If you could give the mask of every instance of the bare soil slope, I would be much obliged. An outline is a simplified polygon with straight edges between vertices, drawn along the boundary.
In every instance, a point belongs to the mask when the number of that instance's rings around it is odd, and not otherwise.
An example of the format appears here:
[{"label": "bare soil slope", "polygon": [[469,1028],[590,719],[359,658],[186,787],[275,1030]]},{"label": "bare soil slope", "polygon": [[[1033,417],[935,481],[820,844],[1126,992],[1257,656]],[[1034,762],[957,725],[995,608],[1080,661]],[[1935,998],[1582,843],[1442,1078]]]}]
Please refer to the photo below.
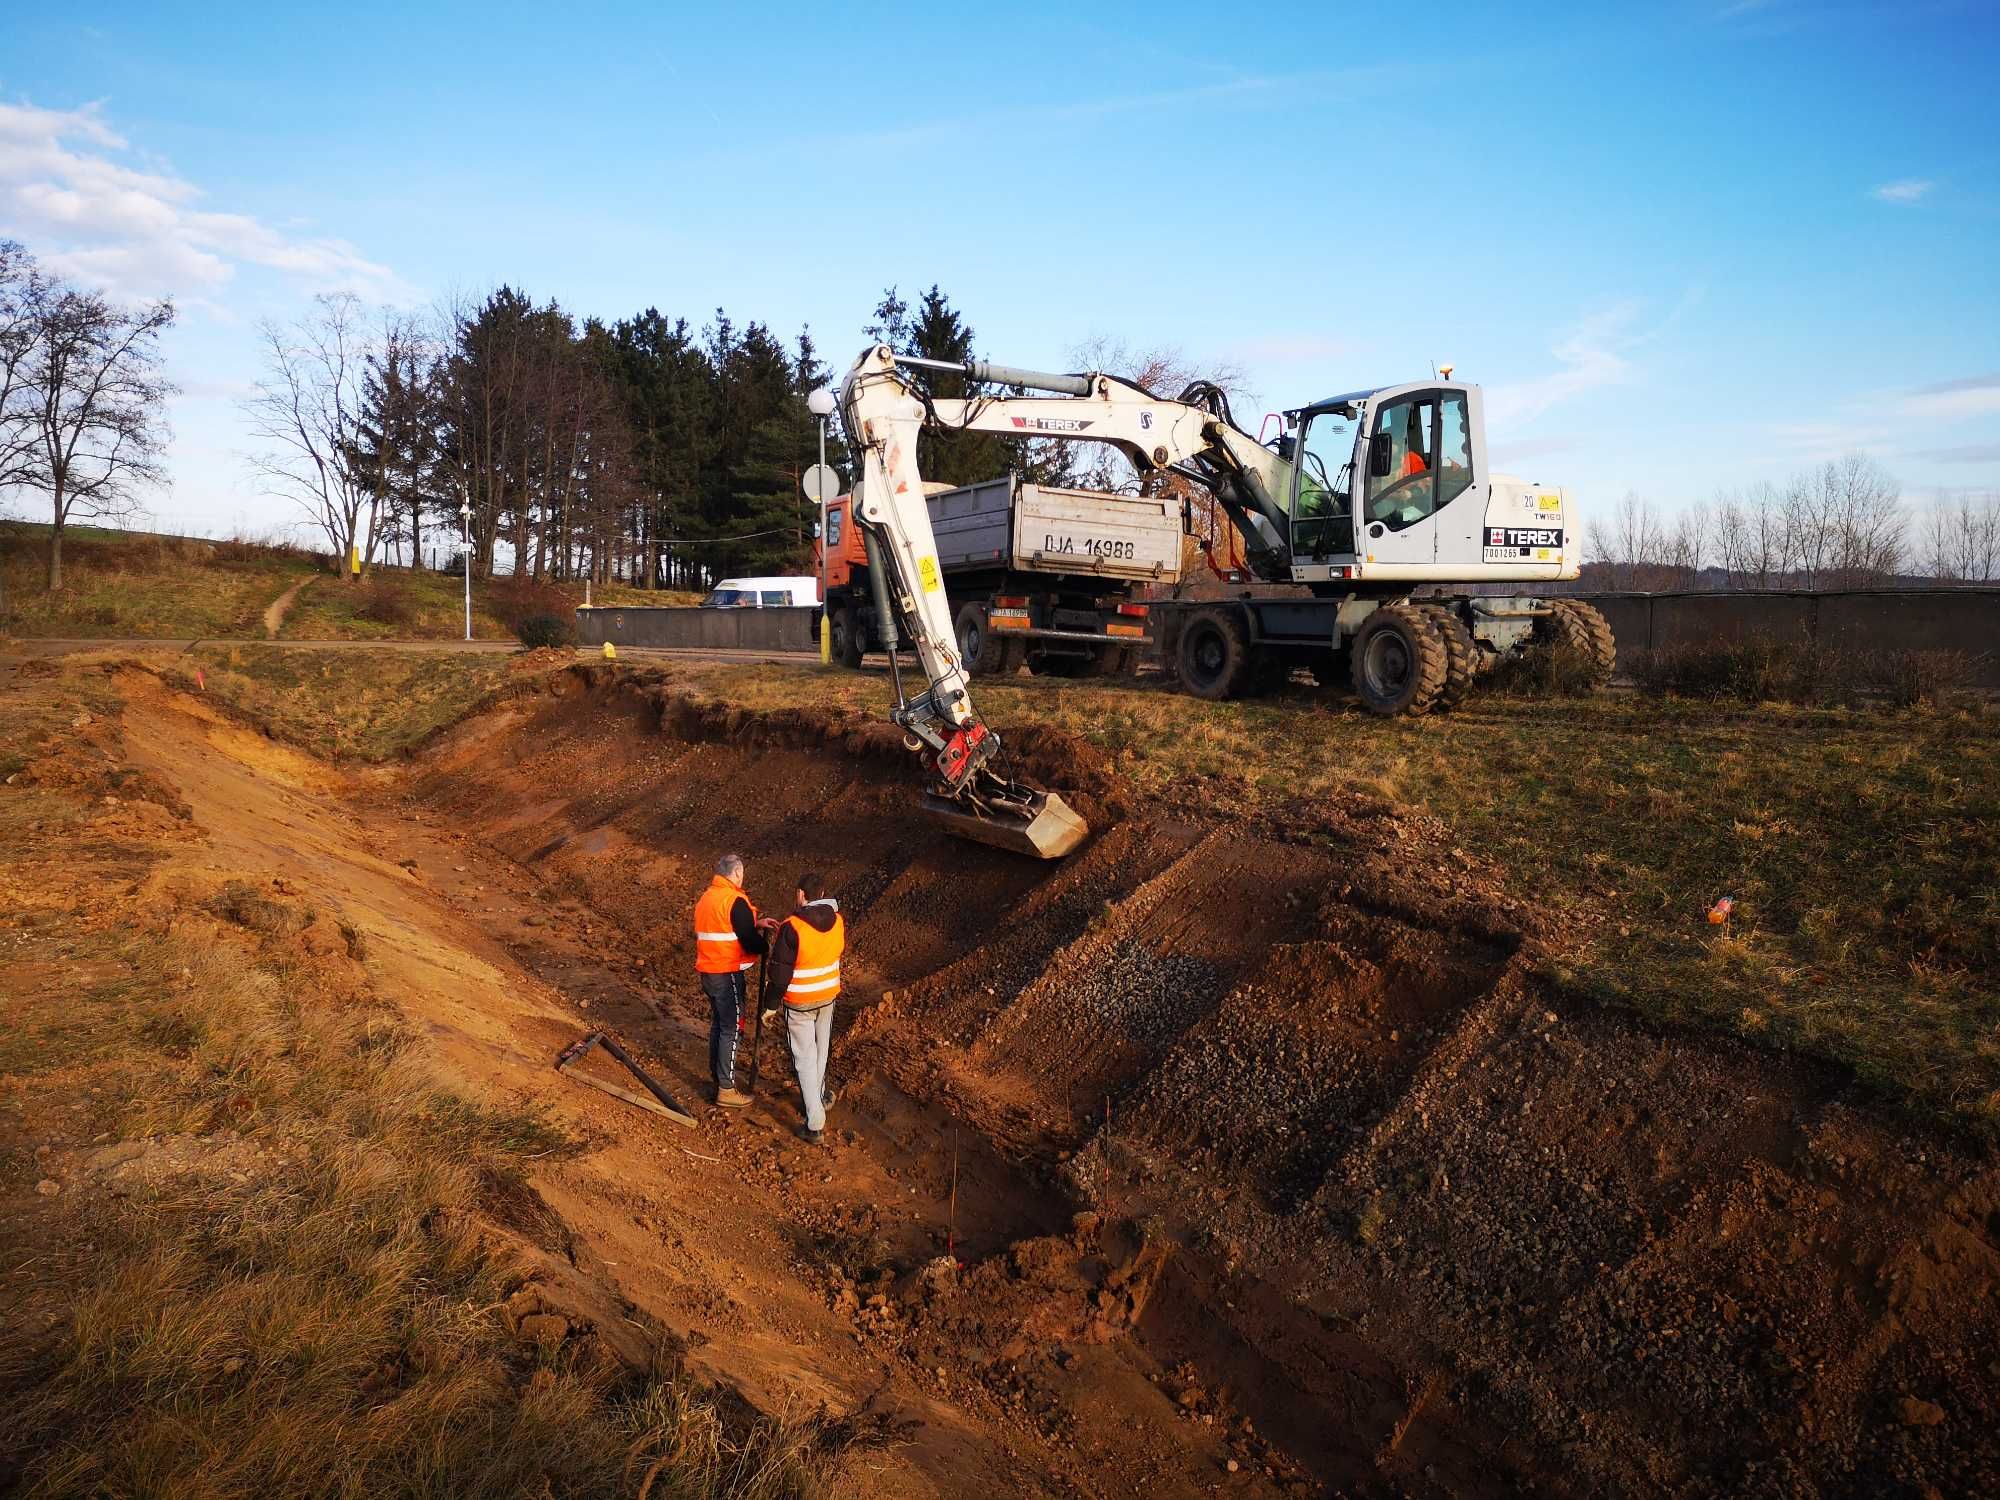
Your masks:
[{"label": "bare soil slope", "polygon": [[[850,914],[854,952],[838,1056],[841,1141],[823,1162],[761,1136],[790,1106],[768,1103],[724,1132],[732,1168],[776,1162],[798,1273],[875,1356],[1000,1428],[1046,1466],[1023,1482],[1090,1492],[1292,1484],[1443,1494],[1533,1487],[1561,1493],[1979,1491],[2000,1483],[1999,1175],[1989,1157],[1879,1119],[1841,1076],[1712,1039],[1661,1034],[1544,991],[1533,959],[1564,944],[1572,916],[1543,909],[1422,817],[1381,805],[1299,807],[1242,820],[1194,798],[1134,805],[1090,749],[1051,732],[1022,746],[1022,769],[1078,790],[1099,835],[1054,869],[955,843],[908,819],[908,770],[892,736],[865,719],[805,710],[759,716],[693,707],[660,678],[590,667],[446,735],[413,768],[409,795],[511,858],[552,899],[611,928],[689,1027],[670,1054],[691,1091],[700,1057],[688,995],[685,909],[721,848],[747,855],[753,893],[778,906],[803,865],[823,870]],[[956,1269],[934,1260],[956,1159]],[[532,963],[560,963],[538,931],[523,936]],[[641,1025],[630,997],[607,994],[620,1025]]]},{"label": "bare soil slope", "polygon": [[[690,703],[666,674],[597,666],[532,673],[396,767],[348,773],[287,748],[141,671],[122,674],[121,815],[183,830],[131,896],[251,887],[338,911],[373,985],[424,1031],[437,1064],[467,1094],[555,1110],[591,1149],[549,1160],[486,1208],[519,1237],[525,1300],[497,1316],[554,1317],[556,1336],[631,1343],[635,1317],[670,1329],[690,1366],[771,1413],[824,1412],[851,1444],[844,1484],[866,1494],[1964,1494],[2000,1489],[2000,1169],[1989,1155],[1891,1121],[1838,1074],[1726,1042],[1659,1032],[1549,991],[1539,976],[1587,915],[1548,909],[1420,815],[1377,801],[1237,811],[1208,791],[1136,798],[1091,747],[1052,730],[1012,737],[1017,771],[1072,791],[1097,833],[1076,857],[1049,867],[959,843],[910,817],[913,770],[893,731],[863,716],[802,709],[756,714]],[[852,922],[828,1147],[802,1145],[781,1045],[765,1036],[758,1102],[740,1115],[702,1104],[706,1020],[689,978],[688,906],[723,848],[743,852],[759,903],[781,909],[803,866],[824,872]],[[595,1026],[610,1026],[701,1119],[689,1132],[556,1076],[557,1051]]]}]

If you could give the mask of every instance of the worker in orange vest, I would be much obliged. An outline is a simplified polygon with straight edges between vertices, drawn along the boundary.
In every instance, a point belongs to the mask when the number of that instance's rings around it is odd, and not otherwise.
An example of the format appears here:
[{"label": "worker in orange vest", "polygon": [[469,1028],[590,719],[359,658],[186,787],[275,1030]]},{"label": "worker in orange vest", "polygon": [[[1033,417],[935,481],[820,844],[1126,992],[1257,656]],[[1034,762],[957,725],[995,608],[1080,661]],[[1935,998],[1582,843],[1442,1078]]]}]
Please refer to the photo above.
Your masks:
[{"label": "worker in orange vest", "polygon": [[826,1110],[836,1098],[827,1075],[835,1000],[840,991],[845,925],[836,900],[826,895],[822,876],[809,872],[800,878],[795,911],[775,928],[766,973],[765,1005],[782,1004],[805,1117],[799,1135],[813,1144],[822,1140]]},{"label": "worker in orange vest", "polygon": [[713,878],[695,904],[693,921],[698,979],[711,1007],[710,1058],[715,1104],[732,1109],[748,1106],[751,1096],[734,1087],[734,1070],[738,1035],[747,1030],[749,1014],[745,973],[769,950],[769,933],[776,924],[773,919],[760,919],[744,891],[745,866],[741,856],[730,852],[718,860]]}]

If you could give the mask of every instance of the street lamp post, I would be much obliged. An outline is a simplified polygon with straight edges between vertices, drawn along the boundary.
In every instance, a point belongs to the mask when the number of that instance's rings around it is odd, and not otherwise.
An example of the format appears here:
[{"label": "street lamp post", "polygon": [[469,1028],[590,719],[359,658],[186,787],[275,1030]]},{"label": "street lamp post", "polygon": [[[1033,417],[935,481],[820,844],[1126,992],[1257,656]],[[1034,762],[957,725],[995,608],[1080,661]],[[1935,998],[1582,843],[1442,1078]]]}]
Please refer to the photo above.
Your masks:
[{"label": "street lamp post", "polygon": [[464,581],[464,604],[465,640],[469,643],[473,640],[470,589],[471,555],[472,551],[470,529],[472,513],[468,495],[463,495],[460,510],[462,525],[460,551]]},{"label": "street lamp post", "polygon": [[[830,626],[827,606],[828,546],[827,525],[829,496],[822,481],[819,503],[819,571],[818,588],[821,613],[819,636],[821,662],[823,666],[830,664]],[[826,473],[826,442],[827,422],[836,405],[834,393],[824,386],[811,392],[808,398],[808,407],[818,420],[819,468],[822,480]]]}]

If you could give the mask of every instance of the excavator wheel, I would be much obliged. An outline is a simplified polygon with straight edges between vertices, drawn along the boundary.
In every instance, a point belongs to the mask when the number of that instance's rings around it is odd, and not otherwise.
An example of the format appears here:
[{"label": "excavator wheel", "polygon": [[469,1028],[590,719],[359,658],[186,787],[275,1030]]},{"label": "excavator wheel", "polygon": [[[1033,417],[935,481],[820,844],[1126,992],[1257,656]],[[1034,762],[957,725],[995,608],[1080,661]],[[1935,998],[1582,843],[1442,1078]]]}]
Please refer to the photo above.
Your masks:
[{"label": "excavator wheel", "polygon": [[1445,688],[1448,671],[1447,650],[1434,624],[1419,607],[1404,605],[1382,605],[1369,615],[1356,633],[1350,649],[1352,681],[1356,694],[1370,712],[1383,716],[1420,715],[1435,707]]},{"label": "excavator wheel", "polygon": [[1446,681],[1435,706],[1439,711],[1450,711],[1462,701],[1470,689],[1476,670],[1476,647],[1461,621],[1448,606],[1437,604],[1421,605],[1423,612],[1432,622],[1445,648],[1447,660]]},{"label": "excavator wheel", "polygon": [[1236,610],[1210,607],[1192,612],[1181,629],[1177,652],[1178,675],[1182,689],[1194,696],[1212,701],[1239,697],[1250,683],[1254,667],[1254,659],[1241,616]]},{"label": "excavator wheel", "polygon": [[1588,680],[1591,688],[1600,690],[1609,683],[1615,666],[1616,653],[1615,640],[1607,620],[1594,606],[1580,601],[1559,599],[1551,602],[1542,637],[1547,645],[1566,650],[1588,665]]},{"label": "excavator wheel", "polygon": [[966,670],[973,675],[994,675],[1003,670],[1008,642],[990,628],[985,606],[971,601],[960,608],[955,621],[955,631],[959,653]]}]

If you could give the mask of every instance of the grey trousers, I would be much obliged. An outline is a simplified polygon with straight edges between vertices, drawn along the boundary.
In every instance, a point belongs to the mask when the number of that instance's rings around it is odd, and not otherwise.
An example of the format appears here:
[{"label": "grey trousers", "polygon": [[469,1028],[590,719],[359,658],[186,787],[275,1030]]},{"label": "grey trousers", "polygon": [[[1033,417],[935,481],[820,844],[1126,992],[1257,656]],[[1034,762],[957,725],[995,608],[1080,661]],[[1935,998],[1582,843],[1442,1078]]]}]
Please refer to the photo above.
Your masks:
[{"label": "grey trousers", "polygon": [[830,1002],[810,1011],[785,1007],[785,1022],[808,1128],[818,1132],[825,1126],[824,1094],[835,1003]]}]

